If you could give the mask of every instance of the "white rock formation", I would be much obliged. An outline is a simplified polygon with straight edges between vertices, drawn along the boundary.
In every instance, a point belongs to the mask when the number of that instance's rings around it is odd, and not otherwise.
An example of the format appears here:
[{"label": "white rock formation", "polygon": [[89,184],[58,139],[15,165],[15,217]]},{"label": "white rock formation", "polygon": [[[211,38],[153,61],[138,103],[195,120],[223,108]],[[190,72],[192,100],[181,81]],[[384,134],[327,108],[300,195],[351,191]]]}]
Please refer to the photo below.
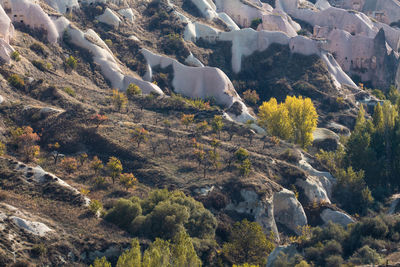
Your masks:
[{"label": "white rock formation", "polygon": [[132,23],[134,22],[135,16],[132,9],[130,8],[126,8],[118,10],[118,13],[124,17],[125,18]]},{"label": "white rock formation", "polygon": [[208,20],[211,20],[218,17],[218,15],[216,11],[216,7],[213,1],[211,0],[191,0],[192,2],[198,9],[201,13],[203,17],[204,17]]},{"label": "white rock formation", "polygon": [[227,26],[231,31],[235,30],[239,30],[240,29],[234,21],[224,12],[219,12],[221,13],[218,13],[219,18],[223,21],[224,21]]},{"label": "white rock formation", "polygon": [[106,9],[102,15],[96,17],[98,21],[111,26],[115,28],[117,28],[121,22],[120,18],[109,8],[106,8]]},{"label": "white rock formation", "polygon": [[74,9],[79,9],[79,4],[78,0],[45,0],[48,5],[49,5],[59,12],[64,14],[65,13],[72,11]]},{"label": "white rock formation", "polygon": [[294,193],[286,189],[274,193],[271,198],[260,199],[260,196],[255,192],[251,190],[246,190],[244,189],[240,191],[243,201],[238,203],[231,203],[225,208],[228,210],[233,210],[239,213],[242,213],[254,216],[254,220],[260,224],[265,231],[273,231],[279,239],[279,234],[277,228],[277,222],[283,225],[297,234],[301,234],[301,227],[307,225],[307,219],[302,206],[295,197]]},{"label": "white rock formation", "polygon": [[347,226],[348,224],[356,222],[350,217],[350,216],[342,212],[326,208],[321,212],[320,216],[324,223],[332,222],[343,226]]},{"label": "white rock formation", "polygon": [[16,161],[12,163],[15,165],[15,169],[22,174],[28,183],[34,182],[32,183],[42,184],[48,182],[50,182],[55,185],[63,188],[67,191],[72,195],[77,197],[81,197],[83,200],[83,205],[88,206],[91,200],[85,196],[81,195],[81,193],[75,188],[71,186],[67,183],[53,174],[45,171],[39,166],[29,166],[23,163]]},{"label": "white rock formation", "polygon": [[152,68],[159,66],[163,69],[171,65],[173,69],[173,76],[172,85],[174,88],[175,92],[194,99],[198,98],[205,99],[209,97],[215,98],[216,102],[228,108],[232,106],[236,102],[242,106],[242,114],[235,118],[241,122],[245,122],[249,120],[254,120],[254,117],[250,115],[247,108],[236,91],[228,77],[220,69],[206,66],[207,67],[192,67],[181,64],[177,60],[152,53],[152,52],[146,49],[142,49],[142,53],[146,59],[148,66],[148,72],[145,76],[147,81],[151,81],[152,77]]},{"label": "white rock formation", "polygon": [[11,57],[10,59],[11,54],[14,50],[9,44],[10,40],[12,37],[14,33],[14,28],[12,24],[10,19],[5,12],[2,6],[0,4],[0,58],[6,62],[6,63],[10,63],[11,59]]},{"label": "white rock formation", "polygon": [[85,32],[85,33],[73,26],[68,26],[66,30],[71,39],[71,43],[89,51],[93,56],[94,62],[100,66],[102,73],[111,83],[113,88],[124,90],[132,83],[138,85],[141,89],[143,93],[148,94],[152,92],[162,95],[163,93],[159,87],[152,83],[141,80],[141,79],[130,76],[123,73],[117,61],[108,47],[94,31],[90,29]]},{"label": "white rock formation", "polygon": [[191,52],[190,55],[185,59],[185,63],[190,66],[199,67],[204,67],[204,65],[195,57],[194,56]]},{"label": "white rock formation", "polygon": [[36,235],[42,237],[46,235],[49,232],[54,231],[46,225],[40,222],[38,222],[32,221],[15,216],[11,216],[10,219],[20,228],[34,235]]},{"label": "white rock formation", "polygon": [[45,29],[47,32],[47,38],[50,43],[55,43],[60,36],[53,21],[50,18],[43,10],[39,5],[32,1],[28,0],[12,0],[10,3],[10,13],[9,15],[14,23],[22,23],[29,26],[34,29]]},{"label": "white rock formation", "polygon": [[334,177],[328,172],[319,171],[314,168],[309,164],[308,160],[303,153],[299,151],[301,156],[298,166],[302,169],[307,172],[307,180],[302,180],[298,179],[296,182],[296,185],[302,188],[309,202],[314,202],[312,201],[331,203],[330,199],[332,192],[332,188],[336,181]]},{"label": "white rock formation", "polygon": [[299,235],[301,234],[301,227],[307,225],[307,218],[304,211],[302,206],[295,196],[293,192],[286,189],[283,190],[274,194],[273,199],[274,211],[274,215],[275,221],[285,226],[292,231]]},{"label": "white rock formation", "polygon": [[396,194],[392,196],[391,199],[390,208],[389,206],[388,214],[391,215],[395,214],[399,209],[400,199],[400,194]]}]

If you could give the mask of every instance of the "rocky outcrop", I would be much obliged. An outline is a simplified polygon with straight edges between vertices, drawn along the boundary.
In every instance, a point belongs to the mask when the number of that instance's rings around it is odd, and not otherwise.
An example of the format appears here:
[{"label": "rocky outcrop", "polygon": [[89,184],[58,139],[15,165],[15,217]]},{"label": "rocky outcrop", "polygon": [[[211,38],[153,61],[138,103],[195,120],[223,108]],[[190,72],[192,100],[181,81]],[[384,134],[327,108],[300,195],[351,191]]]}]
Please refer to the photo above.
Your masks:
[{"label": "rocky outcrop", "polygon": [[98,21],[113,27],[116,28],[118,27],[121,22],[120,18],[109,8],[106,8],[106,9],[103,14],[97,17]]},{"label": "rocky outcrop", "polygon": [[14,50],[9,44],[10,41],[14,33],[14,28],[12,24],[10,19],[5,12],[2,6],[0,4],[0,58],[6,62],[6,63],[10,63],[11,59],[11,57],[10,59],[11,54]]},{"label": "rocky outcrop", "polygon": [[211,67],[193,67],[184,65],[178,62],[177,60],[156,54],[146,49],[142,49],[142,53],[147,61],[148,67],[148,71],[145,76],[145,80],[150,81],[152,80],[152,69],[157,66],[163,68],[172,67],[173,75],[172,85],[175,92],[194,99],[198,98],[205,99],[209,97],[213,97],[217,103],[228,108],[236,103],[242,106],[242,113],[237,115],[233,114],[232,115],[235,119],[241,122],[245,122],[254,118],[250,113],[233,86],[229,78],[220,69]]},{"label": "rocky outcrop", "polygon": [[336,223],[334,224],[339,224],[345,227],[346,226],[351,223],[353,223],[355,222],[349,215],[345,213],[340,211],[327,208],[321,212],[320,216],[322,220],[325,224],[329,222]]}]

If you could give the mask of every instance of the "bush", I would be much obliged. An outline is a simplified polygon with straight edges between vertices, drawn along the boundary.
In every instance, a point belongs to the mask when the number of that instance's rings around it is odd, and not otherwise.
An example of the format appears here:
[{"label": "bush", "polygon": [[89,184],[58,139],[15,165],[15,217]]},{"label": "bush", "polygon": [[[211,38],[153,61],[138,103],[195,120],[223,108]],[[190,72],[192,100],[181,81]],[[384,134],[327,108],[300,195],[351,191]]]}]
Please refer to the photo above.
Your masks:
[{"label": "bush", "polygon": [[42,71],[46,71],[47,69],[46,65],[43,61],[39,60],[33,60],[32,63],[36,68]]},{"label": "bush", "polygon": [[42,44],[38,43],[33,43],[30,47],[31,50],[35,52],[35,53],[46,57],[48,54],[45,50],[44,46]]},{"label": "bush", "polygon": [[21,58],[19,52],[15,50],[15,52],[14,50],[11,54],[11,58],[15,61],[17,62],[21,60]]},{"label": "bush", "polygon": [[97,200],[93,199],[92,199],[90,203],[88,209],[89,207],[89,210],[92,214],[97,216],[100,215],[101,212],[103,208],[103,206],[101,202]]},{"label": "bush", "polygon": [[63,90],[63,91],[72,97],[76,97],[76,93],[75,90],[70,87],[65,87]]},{"label": "bush", "polygon": [[4,143],[0,142],[0,156],[4,156],[4,155],[6,152],[6,145]]},{"label": "bush", "polygon": [[250,89],[243,92],[243,97],[245,101],[252,105],[258,104],[257,103],[260,99],[259,95],[258,94],[255,90],[250,90]]},{"label": "bush", "polygon": [[352,263],[361,265],[362,264],[375,264],[379,263],[380,259],[380,258],[379,254],[368,246],[364,246],[358,250],[350,259],[350,260]]},{"label": "bush", "polygon": [[169,192],[166,189],[162,190],[155,190],[151,192],[147,198],[141,200],[136,198],[119,200],[115,206],[108,212],[105,218],[109,221],[114,223],[120,227],[127,230],[133,234],[153,239],[157,237],[168,239],[172,238],[175,234],[182,230],[186,230],[190,236],[200,238],[213,238],[215,234],[216,225],[216,220],[212,214],[204,208],[202,204],[190,197],[185,196],[182,192],[178,191]]},{"label": "bush", "polygon": [[65,157],[61,162],[61,164],[64,169],[67,173],[71,173],[77,170],[78,164],[76,159],[72,157]]},{"label": "bush", "polygon": [[260,18],[256,18],[252,20],[251,23],[250,27],[254,29],[255,30],[257,30],[258,26],[262,23],[262,19]]},{"label": "bush", "polygon": [[68,68],[72,69],[76,69],[77,65],[77,61],[73,56],[69,56],[66,61],[65,63]]},{"label": "bush", "polygon": [[112,94],[111,99],[112,103],[117,110],[120,111],[124,108],[128,102],[128,100],[125,94],[121,92],[118,91],[118,89],[114,89],[112,92]]},{"label": "bush", "polygon": [[16,74],[12,74],[8,79],[9,84],[14,87],[18,89],[24,89],[25,87],[25,83],[23,79],[18,75]]},{"label": "bush", "polygon": [[274,245],[271,240],[267,239],[260,225],[254,222],[250,222],[247,220],[243,220],[242,222],[238,222],[234,225],[229,241],[223,245],[223,249],[222,249],[224,256],[228,258],[231,263],[240,264],[249,263],[254,264],[265,265],[269,253],[274,249]]},{"label": "bush", "polygon": [[328,257],[325,259],[325,266],[334,267],[341,267],[343,262],[343,258],[341,256],[337,255],[333,255]]},{"label": "bush", "polygon": [[127,94],[128,99],[132,99],[135,96],[140,95],[142,94],[142,90],[135,84],[130,83],[126,91],[126,96]]}]

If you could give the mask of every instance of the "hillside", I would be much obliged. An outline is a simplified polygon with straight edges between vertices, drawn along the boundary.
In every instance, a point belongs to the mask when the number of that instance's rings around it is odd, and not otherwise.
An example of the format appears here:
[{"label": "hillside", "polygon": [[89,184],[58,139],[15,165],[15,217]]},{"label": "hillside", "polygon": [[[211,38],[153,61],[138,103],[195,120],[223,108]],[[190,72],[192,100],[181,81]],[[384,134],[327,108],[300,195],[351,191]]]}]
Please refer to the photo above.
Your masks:
[{"label": "hillside", "polygon": [[[352,266],[367,264],[399,265],[400,209],[398,193],[400,166],[399,72],[400,4],[397,0],[375,1],[330,1],[280,0],[270,1],[248,0],[155,0],[147,1],[113,0],[1,0],[0,8],[0,266],[106,266],[94,261],[103,257],[114,266],[141,266],[120,256],[134,251],[136,239],[143,266],[229,266],[246,263],[263,266]],[[183,246],[186,250],[182,261],[176,254]]]}]

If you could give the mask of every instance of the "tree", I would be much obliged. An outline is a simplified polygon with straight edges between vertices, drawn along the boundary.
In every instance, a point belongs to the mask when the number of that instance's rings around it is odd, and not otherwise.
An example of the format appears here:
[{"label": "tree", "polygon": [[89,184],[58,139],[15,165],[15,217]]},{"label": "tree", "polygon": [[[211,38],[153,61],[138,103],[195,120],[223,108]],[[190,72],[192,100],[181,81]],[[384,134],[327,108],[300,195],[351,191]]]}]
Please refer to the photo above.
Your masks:
[{"label": "tree", "polygon": [[33,132],[33,129],[29,126],[25,126],[27,127],[20,128],[15,131],[16,136],[15,136],[18,146],[19,151],[24,157],[26,161],[29,161],[35,158],[40,152],[40,147],[35,144],[40,140],[40,138],[38,134]]},{"label": "tree", "polygon": [[250,90],[250,89],[243,92],[243,96],[244,100],[253,105],[257,104],[260,99],[259,95],[258,94],[255,90]]},{"label": "tree", "polygon": [[140,247],[138,239],[134,238],[131,244],[131,249],[128,250],[123,253],[118,259],[116,267],[126,267],[130,266],[135,267],[140,267],[141,265],[141,254]]},{"label": "tree", "polygon": [[278,104],[275,98],[271,98],[268,102],[264,102],[259,108],[259,112],[258,116],[259,118],[259,125],[266,129],[268,133],[274,136],[284,139],[289,139],[292,135],[293,129],[289,119],[289,112],[283,104]]},{"label": "tree", "polygon": [[225,243],[222,250],[224,255],[231,262],[237,264],[242,264],[247,263],[254,264],[265,265],[269,253],[274,249],[274,245],[271,240],[267,239],[260,225],[255,222],[250,222],[246,219],[240,222],[236,222],[233,227],[229,240],[229,242]]},{"label": "tree", "polygon": [[236,161],[237,167],[239,170],[241,175],[243,176],[247,176],[250,174],[251,168],[251,162],[249,158],[249,153],[246,149],[242,148],[239,148],[234,154]]},{"label": "tree", "polygon": [[128,98],[129,99],[133,99],[135,96],[140,95],[142,94],[142,90],[135,84],[131,83],[126,90],[126,94]]},{"label": "tree", "polygon": [[122,175],[121,173],[119,180],[120,178],[120,183],[128,190],[130,188],[134,188],[135,186],[138,182],[137,178],[131,173],[123,173]]},{"label": "tree", "polygon": [[317,125],[318,114],[310,98],[295,97],[287,96],[284,103],[278,104],[275,98],[271,98],[269,102],[264,102],[259,109],[259,124],[266,129],[271,135],[279,137],[286,140],[291,139],[296,143],[301,145],[304,148],[312,144],[313,138],[312,134]]},{"label": "tree", "polygon": [[114,184],[116,179],[119,178],[120,175],[123,169],[123,167],[119,159],[115,157],[110,157],[108,162],[107,163],[106,167],[108,171],[111,178],[112,178],[113,184]]},{"label": "tree", "polygon": [[173,244],[171,249],[172,253],[172,262],[173,260],[172,266],[193,267],[200,267],[202,264],[195,251],[190,236],[184,231],[179,231],[173,238]]},{"label": "tree", "polygon": [[99,126],[108,120],[108,117],[106,115],[96,114],[97,115],[93,115],[90,119],[96,126],[96,129],[100,127]]},{"label": "tree", "polygon": [[117,110],[120,111],[125,107],[128,102],[128,100],[125,94],[121,92],[118,91],[118,89],[113,89],[111,99],[112,103]]},{"label": "tree", "polygon": [[77,65],[77,61],[73,56],[69,56],[66,60],[66,66],[71,69],[76,69]]},{"label": "tree", "polygon": [[143,142],[147,142],[148,141],[148,137],[149,133],[146,129],[138,127],[136,127],[132,132],[132,141],[137,143],[137,147],[139,148],[141,143]]},{"label": "tree", "polygon": [[188,129],[189,125],[193,123],[194,119],[194,115],[192,114],[183,114],[181,119],[181,123],[186,127],[186,131]]},{"label": "tree", "polygon": [[146,267],[170,266],[171,262],[172,254],[170,249],[171,245],[169,242],[162,239],[156,238],[156,240],[150,245],[148,249],[144,252],[142,265]]},{"label": "tree", "polygon": [[61,164],[65,171],[70,174],[77,170],[78,164],[76,159],[72,157],[65,157],[61,162]]},{"label": "tree", "polygon": [[96,258],[92,266],[91,264],[90,267],[111,267],[111,263],[106,260],[106,257],[102,257],[101,259]]},{"label": "tree", "polygon": [[313,138],[313,131],[315,130],[317,125],[318,115],[314,106],[310,98],[303,99],[301,95],[299,98],[295,97],[287,96],[285,101],[285,105],[289,113],[290,122],[293,126],[294,142],[301,145],[303,148],[307,147],[312,144]]},{"label": "tree", "polygon": [[0,142],[0,156],[3,156],[6,152],[6,147],[4,143]]},{"label": "tree", "polygon": [[215,115],[213,119],[211,124],[213,131],[217,134],[218,134],[220,140],[221,138],[221,131],[224,125],[222,116],[218,115]]},{"label": "tree", "polygon": [[52,152],[52,156],[54,160],[54,164],[57,164],[58,159],[60,155],[59,151],[60,145],[57,141],[56,143],[52,144],[48,144],[49,148],[51,148],[56,149]]},{"label": "tree", "polygon": [[95,155],[90,164],[90,165],[93,170],[94,170],[95,174],[96,176],[98,172],[98,171],[102,169],[103,169],[104,166],[102,161],[96,156]]}]

